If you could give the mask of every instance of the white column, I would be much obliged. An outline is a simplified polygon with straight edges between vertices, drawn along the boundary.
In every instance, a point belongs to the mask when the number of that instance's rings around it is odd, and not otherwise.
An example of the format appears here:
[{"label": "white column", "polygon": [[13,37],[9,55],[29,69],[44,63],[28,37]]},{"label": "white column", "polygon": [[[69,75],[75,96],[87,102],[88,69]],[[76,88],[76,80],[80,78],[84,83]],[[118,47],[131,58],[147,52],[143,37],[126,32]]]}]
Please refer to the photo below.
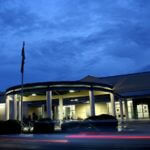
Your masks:
[{"label": "white column", "polygon": [[16,95],[12,95],[13,105],[13,119],[16,120],[17,120],[17,101],[16,97],[17,99]]},{"label": "white column", "polygon": [[46,99],[47,113],[47,117],[51,119],[52,119],[52,91],[47,91],[46,94],[47,99]]},{"label": "white column", "polygon": [[54,107],[54,114],[53,115],[55,120],[57,120],[57,108],[59,107],[55,106]]},{"label": "white column", "polygon": [[10,96],[6,96],[5,107],[5,120],[9,120],[10,112],[10,103],[9,105],[10,101],[9,103],[10,99]]},{"label": "white column", "polygon": [[22,107],[21,96],[18,96],[18,98],[19,102],[18,100],[19,106],[19,110],[18,108],[19,114],[18,113],[19,119],[18,117],[19,121],[22,121]]},{"label": "white column", "polygon": [[129,118],[128,111],[127,99],[124,100],[125,112],[126,120],[130,119]]},{"label": "white column", "polygon": [[60,123],[62,121],[64,116],[63,115],[63,97],[59,97],[59,117]]},{"label": "white column", "polygon": [[55,114],[56,118],[54,119],[59,120],[59,105],[57,106],[56,107],[55,112],[56,110]]},{"label": "white column", "polygon": [[111,107],[111,114],[112,116],[116,116],[115,103],[114,94],[112,93],[110,93],[110,97]]},{"label": "white column", "polygon": [[125,120],[124,119],[123,114],[123,108],[122,101],[123,100],[119,99],[120,111],[121,121]]},{"label": "white column", "polygon": [[46,117],[45,116],[45,105],[43,105],[41,106],[42,112],[42,118]]},{"label": "white column", "polygon": [[95,102],[94,91],[92,90],[90,90],[89,93],[90,107],[90,116],[95,116]]}]

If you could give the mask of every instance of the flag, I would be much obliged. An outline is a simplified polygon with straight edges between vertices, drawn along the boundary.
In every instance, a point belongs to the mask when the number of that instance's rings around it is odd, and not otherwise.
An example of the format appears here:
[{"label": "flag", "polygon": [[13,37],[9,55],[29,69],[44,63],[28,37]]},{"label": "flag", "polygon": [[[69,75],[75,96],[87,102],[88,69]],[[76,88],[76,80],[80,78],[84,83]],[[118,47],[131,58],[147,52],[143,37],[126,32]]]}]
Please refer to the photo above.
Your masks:
[{"label": "flag", "polygon": [[25,42],[23,42],[22,53],[21,52],[22,57],[21,68],[21,73],[23,74],[24,73],[24,69],[25,59],[25,52],[24,48],[25,46]]}]

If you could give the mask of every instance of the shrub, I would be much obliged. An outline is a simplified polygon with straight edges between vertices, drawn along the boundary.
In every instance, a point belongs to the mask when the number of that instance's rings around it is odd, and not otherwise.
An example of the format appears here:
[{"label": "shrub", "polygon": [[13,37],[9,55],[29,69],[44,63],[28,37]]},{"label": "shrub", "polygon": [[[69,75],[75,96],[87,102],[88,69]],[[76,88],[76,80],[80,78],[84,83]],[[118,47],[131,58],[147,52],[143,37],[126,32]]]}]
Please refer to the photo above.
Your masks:
[{"label": "shrub", "polygon": [[9,120],[5,121],[0,121],[0,134],[17,134],[21,133],[21,123],[19,121],[15,120]]},{"label": "shrub", "polygon": [[100,114],[102,115],[92,116],[91,116],[85,119],[86,120],[117,120],[114,116],[106,114]]},{"label": "shrub", "polygon": [[43,118],[45,119],[40,119],[40,120],[34,123],[33,132],[34,133],[50,133],[54,132],[54,128],[55,124],[54,123],[51,119],[47,118]]},{"label": "shrub", "polygon": [[0,134],[4,134],[4,130],[5,124],[4,126],[4,121],[0,121]]},{"label": "shrub", "polygon": [[[61,129],[63,132],[68,131],[74,132],[72,131],[74,130],[75,132],[75,130],[79,130],[81,126],[82,122],[80,121],[69,121],[71,122],[66,122],[61,125]],[[73,129],[73,130],[72,130],[72,129]]]}]

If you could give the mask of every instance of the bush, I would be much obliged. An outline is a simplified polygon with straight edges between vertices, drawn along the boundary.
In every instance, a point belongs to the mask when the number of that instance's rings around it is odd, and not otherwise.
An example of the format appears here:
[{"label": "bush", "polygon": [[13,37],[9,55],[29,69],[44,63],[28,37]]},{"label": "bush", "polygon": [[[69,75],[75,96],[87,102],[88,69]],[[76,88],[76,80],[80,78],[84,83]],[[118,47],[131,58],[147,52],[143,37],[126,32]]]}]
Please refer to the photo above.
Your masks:
[{"label": "bush", "polygon": [[51,119],[47,118],[43,118],[45,119],[40,119],[40,120],[34,123],[33,132],[34,133],[50,133],[54,132],[54,128],[55,124],[54,123]]},{"label": "bush", "polygon": [[118,120],[113,116],[105,114],[103,114],[101,115],[88,117],[88,118],[84,120],[86,121],[90,121],[94,123],[94,122],[99,124],[100,126],[104,126],[102,125],[107,126],[117,126],[118,124]]},{"label": "bush", "polygon": [[5,121],[0,121],[0,134],[17,134],[21,133],[21,123],[19,121],[15,120],[9,120]]},{"label": "bush", "polygon": [[100,114],[102,115],[92,116],[91,116],[85,119],[86,120],[113,120],[117,121],[117,120],[114,116],[106,114]]},{"label": "bush", "polygon": [[4,121],[0,121],[0,134],[4,134],[4,130],[5,124],[4,126]]},{"label": "bush", "polygon": [[67,131],[71,131],[72,133],[72,129],[75,130],[79,130],[81,127],[82,122],[80,121],[69,121],[71,122],[66,122],[61,125],[61,129],[63,132]]}]

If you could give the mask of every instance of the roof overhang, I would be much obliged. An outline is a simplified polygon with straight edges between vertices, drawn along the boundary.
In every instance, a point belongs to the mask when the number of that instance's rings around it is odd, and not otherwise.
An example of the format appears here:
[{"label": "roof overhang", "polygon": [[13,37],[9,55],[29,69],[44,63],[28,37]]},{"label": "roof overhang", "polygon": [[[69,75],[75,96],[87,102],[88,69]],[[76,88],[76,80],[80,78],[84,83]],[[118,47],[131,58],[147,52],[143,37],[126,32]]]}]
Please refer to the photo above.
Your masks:
[{"label": "roof overhang", "polygon": [[[82,82],[80,81],[62,81],[58,82],[42,82],[32,83],[28,83],[23,85],[23,91],[26,92],[36,92],[52,90],[52,91],[55,90],[61,90],[59,91],[68,90],[98,90],[106,92],[113,92],[112,88],[114,88],[110,85],[109,85],[101,83]],[[22,86],[20,85],[15,86],[11,87],[6,90],[6,95],[12,94],[16,94],[21,93],[21,88]]]}]

